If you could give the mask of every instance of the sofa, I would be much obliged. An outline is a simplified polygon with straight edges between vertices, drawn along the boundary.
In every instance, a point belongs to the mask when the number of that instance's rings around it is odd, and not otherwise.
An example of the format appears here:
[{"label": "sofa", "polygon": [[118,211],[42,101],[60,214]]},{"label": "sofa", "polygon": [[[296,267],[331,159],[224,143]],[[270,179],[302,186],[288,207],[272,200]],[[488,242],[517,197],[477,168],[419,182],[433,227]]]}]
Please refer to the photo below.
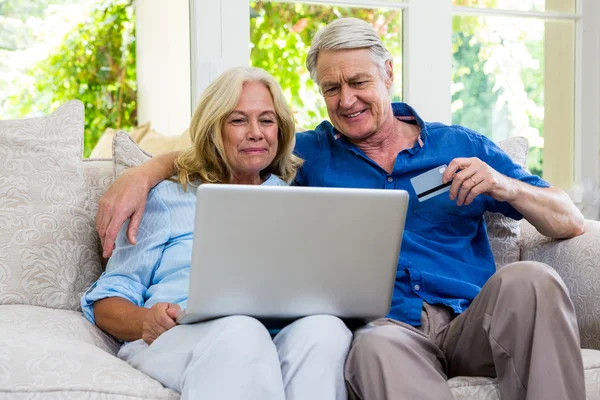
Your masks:
[{"label": "sofa", "polygon": [[[112,142],[113,159],[82,159],[83,119],[84,105],[78,101],[70,101],[48,116],[22,120],[0,121],[0,399],[177,399],[179,395],[115,357],[120,343],[84,319],[79,304],[81,295],[97,278],[103,270],[99,240],[95,230],[95,215],[100,197],[119,174],[129,167],[139,164],[150,158],[127,133],[117,132]],[[553,240],[542,236],[526,221],[514,221],[495,214],[488,214],[486,221],[498,268],[516,260],[537,260],[548,264],[557,270],[568,287],[576,309],[580,329],[588,400],[600,400],[600,266],[600,222],[587,221],[585,235],[569,240]],[[448,381],[456,400],[499,400],[496,380],[482,377],[456,377]],[[517,163],[524,165],[528,144],[523,138],[513,138],[500,144]]]}]

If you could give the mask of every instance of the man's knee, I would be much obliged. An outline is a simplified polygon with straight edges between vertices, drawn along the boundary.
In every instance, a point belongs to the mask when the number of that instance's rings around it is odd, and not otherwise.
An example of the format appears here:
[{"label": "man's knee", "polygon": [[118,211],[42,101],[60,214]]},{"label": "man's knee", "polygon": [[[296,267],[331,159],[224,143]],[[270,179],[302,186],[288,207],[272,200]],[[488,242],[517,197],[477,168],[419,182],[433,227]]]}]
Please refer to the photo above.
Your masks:
[{"label": "man's knee", "polygon": [[[360,371],[365,364],[371,365],[374,361],[379,360],[383,357],[403,358],[402,352],[410,350],[414,343],[410,339],[407,334],[419,335],[421,333],[413,332],[404,332],[400,327],[394,325],[380,326],[362,331],[356,334],[349,353],[346,364],[346,372]],[[376,364],[381,364],[377,361]]]},{"label": "man's knee", "polygon": [[568,293],[563,281],[555,270],[547,264],[531,261],[521,261],[509,264],[499,270],[492,278],[501,281],[504,289],[510,292],[514,292],[517,298],[524,295],[542,295],[546,297],[553,298],[562,293]]}]

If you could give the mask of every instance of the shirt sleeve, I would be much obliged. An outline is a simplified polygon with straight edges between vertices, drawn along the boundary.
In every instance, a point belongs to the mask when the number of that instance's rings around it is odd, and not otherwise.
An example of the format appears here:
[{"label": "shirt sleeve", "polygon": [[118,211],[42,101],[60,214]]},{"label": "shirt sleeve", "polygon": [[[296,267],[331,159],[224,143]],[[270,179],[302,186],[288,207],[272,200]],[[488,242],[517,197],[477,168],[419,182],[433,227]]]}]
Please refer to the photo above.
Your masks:
[{"label": "shirt sleeve", "polygon": [[163,250],[169,238],[170,226],[170,218],[169,211],[159,193],[159,186],[150,193],[137,236],[137,242],[135,246],[130,244],[126,236],[126,232],[129,222],[123,224],[116,241],[116,247],[108,262],[106,270],[99,278],[83,295],[81,301],[82,310],[85,316],[90,322],[95,324],[93,305],[95,301],[110,297],[121,297],[140,307],[144,306],[147,291],[151,283],[155,270],[161,262]]},{"label": "shirt sleeve", "polygon": [[320,156],[322,150],[317,133],[314,131],[308,131],[296,133],[296,140],[294,152],[296,155],[304,160],[303,164],[299,169],[293,182],[292,185],[297,186],[309,186],[308,177],[310,172],[314,167],[316,158]]},{"label": "shirt sleeve", "polygon": [[[492,141],[485,136],[479,135],[480,139],[479,158],[500,173],[506,176],[513,178],[530,185],[543,188],[551,187],[551,185],[538,176],[531,174],[520,165],[512,161],[510,157]],[[518,220],[522,218],[522,214],[515,209],[507,202],[496,200],[488,196],[488,200],[486,203],[486,210],[492,212],[498,212],[508,217]]]}]

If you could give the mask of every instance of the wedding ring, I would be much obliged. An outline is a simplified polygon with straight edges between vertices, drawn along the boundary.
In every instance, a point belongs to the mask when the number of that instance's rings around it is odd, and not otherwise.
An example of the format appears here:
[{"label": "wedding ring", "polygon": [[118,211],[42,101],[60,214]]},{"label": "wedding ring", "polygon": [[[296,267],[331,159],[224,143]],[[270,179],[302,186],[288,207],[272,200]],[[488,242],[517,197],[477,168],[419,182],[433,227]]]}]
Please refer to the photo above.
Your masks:
[{"label": "wedding ring", "polygon": [[475,187],[477,184],[474,180],[473,177],[470,177],[470,179],[473,183]]}]

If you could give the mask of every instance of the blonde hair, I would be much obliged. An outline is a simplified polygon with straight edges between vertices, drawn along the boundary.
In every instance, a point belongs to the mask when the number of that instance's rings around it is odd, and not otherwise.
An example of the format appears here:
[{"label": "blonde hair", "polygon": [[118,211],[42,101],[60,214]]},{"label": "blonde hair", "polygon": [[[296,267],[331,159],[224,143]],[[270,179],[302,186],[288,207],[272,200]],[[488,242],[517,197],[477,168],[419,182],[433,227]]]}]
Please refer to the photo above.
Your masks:
[{"label": "blonde hair", "polygon": [[229,183],[233,176],[231,167],[226,159],[223,141],[223,127],[226,119],[238,104],[244,82],[262,82],[270,92],[273,100],[278,129],[278,147],[275,157],[271,163],[261,174],[274,174],[289,183],[294,179],[298,168],[302,165],[302,160],[293,154],[293,150],[295,142],[295,125],[293,116],[287,104],[280,86],[272,76],[262,69],[251,67],[235,67],[224,72],[206,88],[201,97],[190,124],[190,131],[192,146],[181,153],[175,161],[175,167],[178,172],[178,180],[185,189],[188,183],[198,181],[198,183]]}]

